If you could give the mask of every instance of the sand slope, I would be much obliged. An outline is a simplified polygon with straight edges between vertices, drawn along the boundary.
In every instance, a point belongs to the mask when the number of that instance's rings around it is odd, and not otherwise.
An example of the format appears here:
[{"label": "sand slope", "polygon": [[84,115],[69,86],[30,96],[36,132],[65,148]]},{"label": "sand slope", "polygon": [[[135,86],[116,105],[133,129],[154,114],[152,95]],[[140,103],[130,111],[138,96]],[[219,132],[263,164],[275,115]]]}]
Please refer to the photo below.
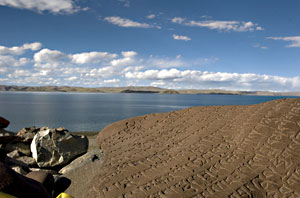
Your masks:
[{"label": "sand slope", "polygon": [[225,106],[195,107],[169,113],[159,114],[151,114],[122,121],[109,125],[98,134],[97,141],[105,155],[105,161],[90,187],[87,197],[221,197],[300,197],[300,99],[284,99],[255,105],[245,106]]}]

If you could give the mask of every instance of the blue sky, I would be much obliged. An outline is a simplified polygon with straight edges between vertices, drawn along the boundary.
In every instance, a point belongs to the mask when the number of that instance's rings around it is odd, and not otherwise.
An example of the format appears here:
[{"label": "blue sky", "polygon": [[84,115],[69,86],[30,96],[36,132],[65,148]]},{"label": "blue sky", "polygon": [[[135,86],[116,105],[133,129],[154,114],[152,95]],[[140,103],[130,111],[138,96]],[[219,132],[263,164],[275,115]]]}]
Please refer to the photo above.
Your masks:
[{"label": "blue sky", "polygon": [[187,1],[179,0],[86,0],[79,1],[69,0],[0,0],[0,84],[11,85],[28,85],[39,86],[44,85],[98,87],[133,86],[154,86],[179,89],[207,89],[285,91],[300,91],[300,1],[296,0],[283,1],[279,0],[227,0],[191,0]]}]

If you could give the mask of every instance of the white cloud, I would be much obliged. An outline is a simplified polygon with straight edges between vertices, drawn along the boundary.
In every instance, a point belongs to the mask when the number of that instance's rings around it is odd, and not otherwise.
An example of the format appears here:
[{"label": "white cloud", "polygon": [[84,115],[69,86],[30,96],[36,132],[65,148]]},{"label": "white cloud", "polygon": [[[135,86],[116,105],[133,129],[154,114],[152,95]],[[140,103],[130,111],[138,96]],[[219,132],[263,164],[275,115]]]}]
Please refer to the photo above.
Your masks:
[{"label": "white cloud", "polygon": [[149,19],[153,19],[157,16],[155,14],[151,14],[145,17]]},{"label": "white cloud", "polygon": [[49,68],[54,68],[58,66],[61,62],[68,58],[68,56],[62,52],[61,52],[57,50],[43,49],[38,52],[34,54],[34,61],[36,62],[35,65],[36,67]]},{"label": "white cloud", "polygon": [[117,83],[121,81],[118,79],[110,79],[108,80],[104,80],[104,83]]},{"label": "white cloud", "polygon": [[182,24],[185,20],[184,18],[178,17],[174,17],[174,19],[173,17],[171,21],[174,23]]},{"label": "white cloud", "polygon": [[117,57],[117,54],[111,54],[107,52],[87,52],[83,53],[80,53],[71,55],[71,59],[73,63],[80,64],[97,63],[101,62],[101,61],[109,59],[113,59],[113,58]]},{"label": "white cloud", "polygon": [[[34,54],[32,57],[13,54],[0,55],[0,78],[3,83],[22,85],[55,85],[84,86],[104,86],[110,84],[114,86],[120,85],[124,86],[131,85],[154,85],[169,88],[182,89],[186,88],[203,89],[251,90],[292,91],[300,91],[300,76],[286,77],[266,75],[262,75],[250,73],[237,73],[215,72],[202,71],[198,68],[212,64],[219,60],[217,57],[200,58],[195,60],[187,60],[181,55],[172,58],[168,57],[157,57],[151,56],[147,58],[141,59],[136,51],[124,51],[118,54],[114,54],[107,52],[86,52],[74,54],[67,54],[58,50],[42,49]],[[193,70],[186,68],[194,68]]]},{"label": "white cloud", "polygon": [[125,77],[129,79],[143,80],[147,80],[152,83],[157,84],[157,83],[166,85],[169,87],[177,88],[181,87],[183,88],[206,89],[216,89],[239,90],[247,90],[251,91],[258,90],[270,90],[277,91],[296,90],[300,90],[300,78],[298,77],[289,78],[285,77],[266,75],[262,75],[250,73],[239,74],[237,73],[213,72],[202,71],[194,70],[186,70],[170,69],[168,70],[165,69],[161,70],[149,70],[137,72],[126,72]]},{"label": "white cloud", "polygon": [[[32,10],[40,12],[48,11],[55,14],[59,14],[66,13],[68,14],[76,12],[82,9],[80,7],[76,6],[73,0],[0,0],[0,6],[5,6],[17,8],[21,9],[25,9]],[[85,8],[82,10],[86,10],[86,8]]]},{"label": "white cloud", "polygon": [[124,57],[133,57],[137,55],[137,52],[133,51],[123,51],[122,54]]},{"label": "white cloud", "polygon": [[174,34],[172,35],[174,40],[178,40],[189,41],[192,39],[186,36],[178,35]]},{"label": "white cloud", "polygon": [[241,21],[222,21],[212,20],[196,21],[192,20],[188,21],[184,18],[178,17],[174,17],[171,21],[174,23],[180,24],[188,26],[194,26],[206,28],[215,30],[224,31],[233,31],[240,32],[253,31],[258,30],[256,31],[261,31],[264,29],[251,21],[247,22]]},{"label": "white cloud", "polygon": [[280,40],[286,41],[290,41],[292,43],[286,46],[287,47],[300,47],[300,36],[294,36],[292,37],[267,37],[267,39]]},{"label": "white cloud", "polygon": [[35,43],[25,43],[24,45],[20,46],[7,47],[5,46],[0,46],[0,54],[7,54],[16,55],[20,55],[24,54],[26,50],[36,51],[42,48],[42,44],[38,42],[33,42]]},{"label": "white cloud", "polygon": [[112,24],[122,27],[128,27],[145,28],[152,28],[155,27],[151,25],[146,23],[142,23],[136,22],[126,18],[122,18],[118,16],[113,16],[109,17],[105,17],[104,20]]},{"label": "white cloud", "polygon": [[76,76],[72,76],[70,77],[64,79],[68,81],[73,81],[78,80],[78,77]]},{"label": "white cloud", "polygon": [[5,67],[11,67],[9,66],[17,67],[22,66],[28,63],[29,61],[29,59],[25,58],[24,57],[20,58],[19,59],[9,55],[0,55],[0,67],[4,68]]}]

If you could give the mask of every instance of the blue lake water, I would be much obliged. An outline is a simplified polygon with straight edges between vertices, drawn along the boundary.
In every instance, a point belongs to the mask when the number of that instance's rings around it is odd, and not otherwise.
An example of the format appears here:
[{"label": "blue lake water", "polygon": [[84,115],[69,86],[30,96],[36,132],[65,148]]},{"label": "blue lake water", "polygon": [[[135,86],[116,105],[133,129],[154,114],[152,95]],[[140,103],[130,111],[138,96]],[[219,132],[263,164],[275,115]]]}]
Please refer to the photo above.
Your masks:
[{"label": "blue lake water", "polygon": [[39,93],[25,92],[0,92],[0,115],[8,119],[11,123],[7,130],[18,131],[22,128],[31,126],[42,127],[40,126],[59,127],[64,127],[71,131],[99,131],[107,125],[113,122],[128,118],[151,113],[168,112],[193,106],[214,105],[241,105],[254,104],[276,99],[285,98],[287,97],[263,96],[218,95],[200,95],[144,94],[136,94],[132,93],[128,94],[108,93],[53,93],[43,92]]}]

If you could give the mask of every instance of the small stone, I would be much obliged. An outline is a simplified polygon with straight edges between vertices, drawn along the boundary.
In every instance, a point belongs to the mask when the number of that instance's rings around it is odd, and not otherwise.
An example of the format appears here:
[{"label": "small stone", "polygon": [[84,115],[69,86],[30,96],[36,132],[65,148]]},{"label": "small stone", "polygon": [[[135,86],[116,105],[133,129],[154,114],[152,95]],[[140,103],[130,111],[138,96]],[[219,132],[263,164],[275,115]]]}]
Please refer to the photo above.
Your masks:
[{"label": "small stone", "polygon": [[25,171],[22,167],[18,166],[14,166],[12,167],[11,167],[14,171],[22,175],[26,175],[28,172]]},{"label": "small stone", "polygon": [[32,171],[39,171],[49,173],[53,175],[57,175],[58,174],[57,171],[49,169],[45,169],[35,168],[29,168],[31,172]]},{"label": "small stone", "polygon": [[21,156],[21,153],[17,150],[15,150],[7,154],[8,157],[15,159]]},{"label": "small stone", "polygon": [[69,131],[63,127],[60,127],[55,130],[57,131]]},{"label": "small stone", "polygon": [[39,130],[38,128],[37,130],[35,126],[31,126],[33,127],[24,128],[19,131],[16,135],[17,136],[23,139],[21,140],[24,142],[32,143],[31,142],[32,140],[35,135]]}]

